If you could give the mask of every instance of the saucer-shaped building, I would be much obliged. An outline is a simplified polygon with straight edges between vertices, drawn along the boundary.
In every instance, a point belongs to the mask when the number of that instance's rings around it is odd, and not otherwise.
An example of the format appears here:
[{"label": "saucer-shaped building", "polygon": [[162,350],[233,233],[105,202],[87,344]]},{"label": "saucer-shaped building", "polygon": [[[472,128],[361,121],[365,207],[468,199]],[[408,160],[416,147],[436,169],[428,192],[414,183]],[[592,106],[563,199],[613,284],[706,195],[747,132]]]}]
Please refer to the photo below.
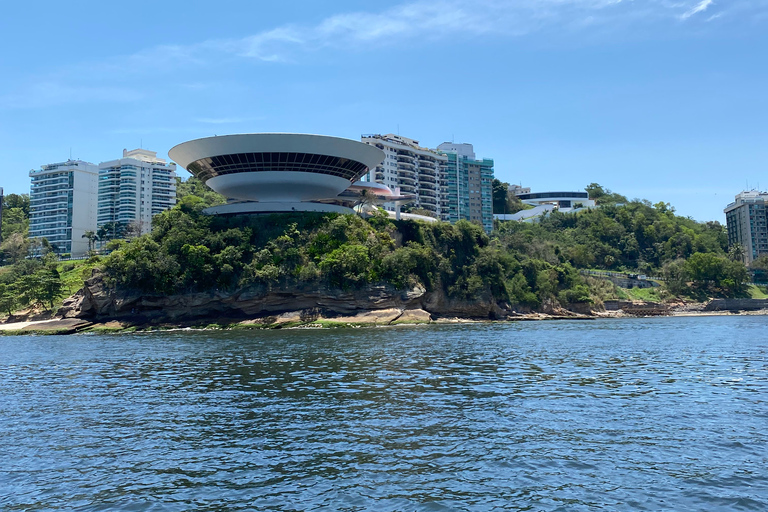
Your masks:
[{"label": "saucer-shaped building", "polygon": [[[169,152],[169,157],[204,182],[212,189],[230,199],[227,204],[208,209],[207,213],[218,214],[257,213],[296,211],[319,211],[351,213],[348,191],[347,198],[339,196],[354,184],[365,188],[365,183],[358,181],[370,168],[374,168],[384,160],[385,154],[377,148],[354,140],[320,135],[281,133],[261,133],[217,136],[188,141],[173,147]],[[390,201],[398,199],[388,190]],[[372,190],[379,197],[379,192]]]}]

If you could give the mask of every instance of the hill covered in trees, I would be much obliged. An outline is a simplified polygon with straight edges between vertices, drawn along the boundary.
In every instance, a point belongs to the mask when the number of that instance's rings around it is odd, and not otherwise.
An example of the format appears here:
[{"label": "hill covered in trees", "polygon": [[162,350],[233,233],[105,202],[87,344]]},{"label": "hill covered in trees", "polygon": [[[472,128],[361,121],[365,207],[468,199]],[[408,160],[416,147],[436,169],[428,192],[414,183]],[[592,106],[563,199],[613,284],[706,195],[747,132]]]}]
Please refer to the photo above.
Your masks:
[{"label": "hill covered in trees", "polygon": [[[266,216],[217,217],[202,215],[202,209],[225,200],[192,178],[179,186],[179,205],[155,217],[152,233],[129,240],[113,240],[106,245],[108,255],[95,256],[85,264],[59,263],[43,246],[42,257],[28,258],[29,242],[16,252],[4,250],[7,266],[0,268],[0,293],[5,311],[37,302],[51,307],[71,290],[73,279],[94,267],[100,269],[107,286],[116,291],[151,296],[179,296],[198,293],[232,294],[247,289],[272,290],[312,289],[362,291],[381,285],[393,290],[423,289],[454,304],[483,301],[507,310],[550,310],[562,307],[581,309],[621,293],[611,285],[583,276],[579,270],[596,269],[643,274],[664,278],[663,293],[667,298],[684,297],[699,299],[746,296],[749,277],[737,251],[728,250],[724,227],[716,222],[701,223],[676,215],[670,204],[632,201],[592,183],[587,189],[601,207],[574,214],[553,213],[534,223],[500,222],[489,236],[478,226],[463,221],[456,224],[390,220],[383,212],[367,219],[349,215],[295,213]],[[15,237],[26,237],[14,228]]]},{"label": "hill covered in trees", "polygon": [[589,292],[578,272],[568,263],[534,262],[506,250],[478,226],[465,222],[455,224],[389,220],[384,214],[366,220],[356,216],[328,214],[288,214],[248,217],[212,217],[201,214],[205,201],[189,195],[175,208],[156,217],[152,233],[119,246],[104,260],[103,267],[109,283],[118,288],[154,294],[180,294],[214,290],[232,290],[251,286],[287,288],[310,285],[339,289],[354,289],[376,284],[385,284],[398,289],[417,287],[443,294],[450,300],[471,301],[479,299],[538,307],[548,298],[566,304],[590,301]]}]

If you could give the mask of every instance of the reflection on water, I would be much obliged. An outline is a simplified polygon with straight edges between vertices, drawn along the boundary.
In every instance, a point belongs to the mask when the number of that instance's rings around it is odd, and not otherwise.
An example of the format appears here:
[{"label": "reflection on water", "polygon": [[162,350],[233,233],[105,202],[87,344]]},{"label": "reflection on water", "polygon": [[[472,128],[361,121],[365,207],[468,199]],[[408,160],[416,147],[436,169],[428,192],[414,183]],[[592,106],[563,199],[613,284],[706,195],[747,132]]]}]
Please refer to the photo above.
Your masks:
[{"label": "reflection on water", "polygon": [[104,336],[36,337],[0,337],[0,507],[4,510],[495,510],[768,510],[768,352],[764,317],[715,317],[581,322],[553,322],[368,329],[237,332],[177,332]]}]

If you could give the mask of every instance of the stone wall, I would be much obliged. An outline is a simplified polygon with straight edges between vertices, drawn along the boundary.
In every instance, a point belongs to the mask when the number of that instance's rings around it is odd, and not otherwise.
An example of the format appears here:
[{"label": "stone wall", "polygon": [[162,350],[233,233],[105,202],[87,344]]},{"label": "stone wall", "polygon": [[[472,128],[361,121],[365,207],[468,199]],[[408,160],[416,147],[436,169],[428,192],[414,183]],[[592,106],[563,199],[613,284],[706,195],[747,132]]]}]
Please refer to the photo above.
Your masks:
[{"label": "stone wall", "polygon": [[704,308],[705,311],[754,311],[764,309],[768,309],[768,299],[712,299]]}]

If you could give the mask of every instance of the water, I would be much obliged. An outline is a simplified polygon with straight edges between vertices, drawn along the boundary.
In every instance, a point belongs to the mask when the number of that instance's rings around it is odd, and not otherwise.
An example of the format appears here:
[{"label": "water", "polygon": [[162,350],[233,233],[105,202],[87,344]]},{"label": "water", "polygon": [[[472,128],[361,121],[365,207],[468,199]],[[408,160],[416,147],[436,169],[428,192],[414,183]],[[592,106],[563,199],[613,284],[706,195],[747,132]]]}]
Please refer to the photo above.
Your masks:
[{"label": "water", "polygon": [[0,337],[0,510],[366,510],[387,511],[498,510],[572,511],[603,510],[768,510],[768,342],[765,337],[767,317],[709,317],[357,329],[242,332],[182,332],[110,335]]}]

